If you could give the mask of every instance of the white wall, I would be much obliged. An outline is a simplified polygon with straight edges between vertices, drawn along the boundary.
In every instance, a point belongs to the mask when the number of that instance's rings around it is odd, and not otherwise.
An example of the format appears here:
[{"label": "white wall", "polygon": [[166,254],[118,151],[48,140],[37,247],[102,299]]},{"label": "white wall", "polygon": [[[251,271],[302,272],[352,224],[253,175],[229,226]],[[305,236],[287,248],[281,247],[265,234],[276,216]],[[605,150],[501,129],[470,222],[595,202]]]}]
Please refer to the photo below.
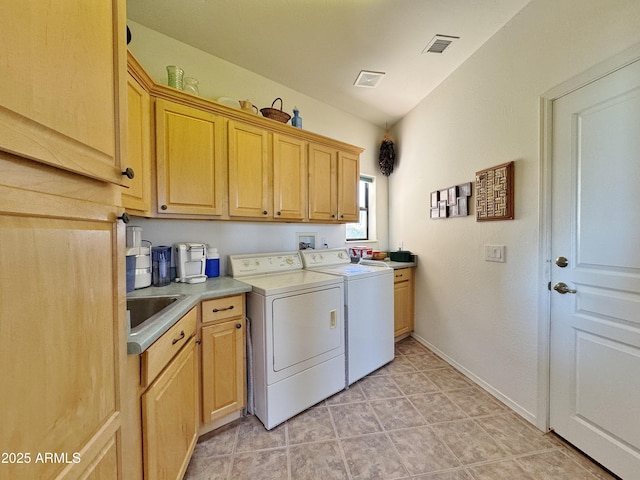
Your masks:
[{"label": "white wall", "polygon": [[[167,84],[166,65],[178,65],[185,71],[185,75],[199,79],[200,96],[207,98],[229,97],[240,100],[248,99],[259,108],[270,106],[275,98],[280,97],[284,100],[284,110],[290,113],[295,105],[300,111],[304,129],[366,149],[360,157],[360,173],[376,176],[376,207],[377,243],[372,244],[373,248],[388,249],[388,179],[380,174],[377,161],[379,148],[384,132],[372,124],[355,116],[322,103],[310,97],[150,29],[132,21],[127,21],[132,33],[132,40],[128,47],[156,83]],[[171,243],[176,238],[180,237],[179,241],[205,241],[212,239],[210,243],[218,245],[222,255],[255,251],[280,251],[286,249],[295,249],[295,232],[318,232],[319,237],[326,238],[330,247],[344,246],[345,226],[294,224],[278,224],[202,221],[177,222],[166,220],[145,221],[140,219],[139,224],[145,226],[145,236],[157,244]],[[178,236],[177,231],[185,232]]]},{"label": "white wall", "polygon": [[[538,395],[546,386],[538,383],[538,342],[539,292],[547,286],[538,276],[539,266],[544,259],[538,258],[540,168],[539,99],[546,91],[640,41],[640,3],[636,0],[534,0],[514,18],[394,128],[398,149],[398,166],[390,180],[390,243],[393,247],[402,239],[406,248],[418,254],[420,259],[416,283],[416,334],[538,426],[544,426],[546,412],[538,403]],[[429,220],[429,192],[476,179],[475,171],[515,160],[515,220],[477,223],[473,207],[468,217],[437,220]],[[489,263],[482,259],[485,244],[506,245],[506,263]]]}]

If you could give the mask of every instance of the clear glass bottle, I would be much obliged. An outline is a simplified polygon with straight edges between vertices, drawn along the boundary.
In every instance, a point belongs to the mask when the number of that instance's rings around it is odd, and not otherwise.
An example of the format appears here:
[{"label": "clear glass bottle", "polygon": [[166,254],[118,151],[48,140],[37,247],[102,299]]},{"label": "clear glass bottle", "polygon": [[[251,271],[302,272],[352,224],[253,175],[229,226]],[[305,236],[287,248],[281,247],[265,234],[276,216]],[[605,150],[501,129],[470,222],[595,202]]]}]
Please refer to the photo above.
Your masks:
[{"label": "clear glass bottle", "polygon": [[186,92],[196,95],[199,95],[199,82],[196,78],[192,77],[185,77],[184,80],[184,86],[183,90]]}]

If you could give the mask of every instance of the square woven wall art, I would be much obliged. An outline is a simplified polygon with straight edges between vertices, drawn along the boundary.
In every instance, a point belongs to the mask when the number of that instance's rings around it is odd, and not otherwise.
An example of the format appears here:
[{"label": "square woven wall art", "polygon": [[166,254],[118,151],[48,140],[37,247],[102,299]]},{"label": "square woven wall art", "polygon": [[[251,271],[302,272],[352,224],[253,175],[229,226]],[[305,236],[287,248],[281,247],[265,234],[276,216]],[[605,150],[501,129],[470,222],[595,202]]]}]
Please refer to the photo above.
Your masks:
[{"label": "square woven wall art", "polygon": [[476,221],[510,220],[514,219],[514,161],[503,164],[480,171],[476,173]]}]

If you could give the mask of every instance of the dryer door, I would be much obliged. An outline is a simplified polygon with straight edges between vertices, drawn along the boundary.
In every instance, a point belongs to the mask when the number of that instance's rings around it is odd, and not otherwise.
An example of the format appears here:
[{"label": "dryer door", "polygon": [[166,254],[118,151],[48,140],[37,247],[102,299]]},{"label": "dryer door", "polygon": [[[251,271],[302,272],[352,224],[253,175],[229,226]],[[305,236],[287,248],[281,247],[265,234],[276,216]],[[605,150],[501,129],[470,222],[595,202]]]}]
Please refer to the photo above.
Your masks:
[{"label": "dryer door", "polygon": [[271,305],[272,311],[271,333],[272,357],[272,376],[270,383],[282,379],[344,353],[345,349],[344,303],[342,284],[319,290],[308,291],[274,298]]}]

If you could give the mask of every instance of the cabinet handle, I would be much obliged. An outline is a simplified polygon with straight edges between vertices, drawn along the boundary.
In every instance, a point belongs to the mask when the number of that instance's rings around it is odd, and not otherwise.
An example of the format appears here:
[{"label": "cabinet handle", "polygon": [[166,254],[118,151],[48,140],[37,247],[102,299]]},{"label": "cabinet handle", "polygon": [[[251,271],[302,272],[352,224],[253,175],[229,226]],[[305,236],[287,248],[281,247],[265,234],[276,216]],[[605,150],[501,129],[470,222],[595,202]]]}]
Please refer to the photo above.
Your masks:
[{"label": "cabinet handle", "polygon": [[180,336],[177,338],[172,340],[172,345],[174,345],[184,338],[185,336],[185,335],[184,331],[181,331]]},{"label": "cabinet handle", "polygon": [[128,213],[124,212],[121,216],[117,217],[120,221],[121,219],[123,223],[128,224],[130,220],[130,217]]},{"label": "cabinet handle", "polygon": [[242,324],[239,323],[235,325],[236,329],[240,329],[242,328]]},{"label": "cabinet handle", "polygon": [[163,205],[165,204],[161,205],[161,210],[167,210],[168,206],[167,208],[167,205]]},{"label": "cabinet handle", "polygon": [[217,308],[212,309],[213,314],[214,313],[223,312],[221,311],[226,311],[234,309],[234,306],[232,305],[228,306],[230,307],[222,308],[219,309]]},{"label": "cabinet handle", "polygon": [[135,175],[135,173],[133,169],[129,167],[128,167],[123,171],[120,173],[124,176],[125,176],[130,179],[133,179]]}]

